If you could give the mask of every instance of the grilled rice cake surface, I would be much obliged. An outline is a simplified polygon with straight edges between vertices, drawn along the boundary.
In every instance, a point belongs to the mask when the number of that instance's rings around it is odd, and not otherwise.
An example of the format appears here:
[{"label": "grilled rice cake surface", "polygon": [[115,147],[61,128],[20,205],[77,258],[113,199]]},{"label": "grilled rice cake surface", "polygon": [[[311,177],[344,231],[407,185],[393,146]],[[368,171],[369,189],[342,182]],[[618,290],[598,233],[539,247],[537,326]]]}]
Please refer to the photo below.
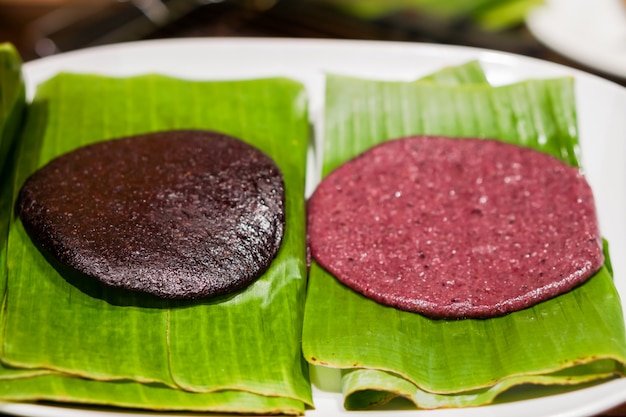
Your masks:
[{"label": "grilled rice cake surface", "polygon": [[105,141],[79,148],[53,160],[36,172],[24,183],[15,207],[32,241],[56,260],[87,277],[92,277],[107,285],[150,294],[167,299],[194,299],[231,293],[251,283],[267,269],[279,250],[285,226],[285,200],[282,174],[273,160],[256,148],[236,138],[212,131],[187,130],[159,132]]}]

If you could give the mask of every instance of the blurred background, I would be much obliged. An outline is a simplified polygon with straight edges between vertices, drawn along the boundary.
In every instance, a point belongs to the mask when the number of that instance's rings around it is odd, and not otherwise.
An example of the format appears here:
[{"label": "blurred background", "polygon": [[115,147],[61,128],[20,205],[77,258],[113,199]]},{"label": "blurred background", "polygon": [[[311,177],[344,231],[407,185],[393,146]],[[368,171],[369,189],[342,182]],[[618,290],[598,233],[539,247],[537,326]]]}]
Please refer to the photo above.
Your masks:
[{"label": "blurred background", "polygon": [[[62,52],[97,45],[146,39],[164,38],[234,36],[361,39],[370,39],[464,45],[518,53],[568,65],[590,71],[626,86],[626,63],[623,75],[620,70],[607,71],[598,65],[549,48],[529,30],[526,17],[538,7],[545,7],[545,0],[255,0],[0,0],[0,41],[9,41],[15,44],[26,61]],[[626,9],[623,0],[568,0],[560,2],[562,7],[572,8],[577,3],[598,4],[611,1]],[[586,23],[595,18],[585,12]],[[626,57],[626,33],[622,43]],[[626,11],[624,11],[624,30],[626,30]]]}]

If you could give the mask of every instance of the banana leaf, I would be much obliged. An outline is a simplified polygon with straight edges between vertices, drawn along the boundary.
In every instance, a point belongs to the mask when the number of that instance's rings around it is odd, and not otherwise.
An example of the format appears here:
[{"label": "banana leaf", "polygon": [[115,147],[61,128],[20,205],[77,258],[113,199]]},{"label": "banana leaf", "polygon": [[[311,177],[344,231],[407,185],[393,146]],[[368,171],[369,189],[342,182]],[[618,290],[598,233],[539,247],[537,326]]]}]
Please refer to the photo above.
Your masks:
[{"label": "banana leaf", "polygon": [[452,66],[442,68],[435,72],[425,76],[419,79],[418,82],[431,82],[446,85],[473,84],[488,84],[488,81],[482,67],[478,61],[470,61],[463,64]]},{"label": "banana leaf", "polygon": [[304,411],[302,401],[281,396],[270,397],[243,391],[227,390],[209,393],[194,393],[170,388],[160,384],[144,384],[128,381],[100,381],[53,374],[39,375],[28,378],[20,378],[0,380],[1,400],[15,402],[50,401],[77,404],[88,406],[109,406],[140,409],[163,412],[180,410],[184,411],[229,413],[302,415]]},{"label": "banana leaf", "polygon": [[[25,98],[25,86],[22,74],[22,61],[15,47],[9,43],[2,43],[0,47],[0,269],[0,277],[4,277],[6,273],[6,254],[12,193],[10,178],[13,167],[13,161],[10,156],[19,133],[26,105]],[[0,363],[1,374],[5,378],[13,378],[42,373],[47,373],[43,370],[35,371],[29,371],[9,368]],[[0,278],[0,294],[4,294],[5,282],[4,278]],[[0,301],[0,313],[2,310],[2,301]]]},{"label": "banana leaf", "polygon": [[21,71],[22,63],[19,55],[14,46],[8,43],[0,43],[0,175],[6,176],[2,172],[13,143],[17,136],[17,132],[20,125],[25,104],[25,86]]},{"label": "banana leaf", "polygon": [[[0,399],[23,400],[44,399],[146,408],[247,412],[271,412],[302,413],[312,400],[306,364],[301,357],[300,342],[306,279],[304,228],[304,191],[306,156],[309,131],[305,90],[301,84],[285,79],[208,82],[178,80],[155,74],[119,79],[89,75],[61,74],[41,85],[31,106],[19,146],[11,202],[27,175],[56,156],[87,143],[151,131],[190,128],[217,130],[246,140],[274,158],[284,174],[286,186],[286,226],[282,247],[267,273],[246,289],[229,296],[197,302],[155,301],[148,297],[78,281],[56,270],[35,247],[12,212],[2,214],[10,218],[7,260],[2,279],[4,290],[2,358]],[[17,368],[37,373],[18,378],[2,378]]]},{"label": "banana leaf", "polygon": [[574,106],[573,80],[568,78],[548,80],[533,80],[496,88],[480,84],[445,86],[432,82],[374,82],[338,75],[330,75],[327,79],[324,143],[322,174],[324,176],[341,164],[381,141],[413,134],[437,134],[451,136],[468,136],[499,139],[506,142],[537,148],[575,166],[579,165],[579,152],[577,140],[576,113]]},{"label": "banana leaf", "polygon": [[[541,386],[558,385],[561,391],[565,391],[571,386],[583,384],[600,379],[607,379],[617,372],[615,360],[600,360],[588,364],[576,366],[552,373],[535,375],[531,378],[527,375],[512,376],[498,382],[493,386],[452,394],[441,394],[429,392],[420,389],[406,379],[389,372],[372,370],[347,370],[342,376],[342,385],[347,388],[346,395],[346,409],[363,409],[384,404],[397,397],[404,397],[426,409],[431,409],[447,407],[469,407],[493,402],[499,394],[513,387],[524,384],[534,384]],[[524,393],[523,398],[528,398],[528,394]]]},{"label": "banana leaf", "polygon": [[[380,305],[345,287],[314,261],[311,266],[303,332],[303,353],[311,364],[342,369],[341,383],[346,408],[364,408],[383,403],[397,396],[408,397],[417,407],[428,408],[475,406],[489,403],[510,387],[522,384],[576,384],[623,374],[626,361],[626,341],[622,309],[608,264],[585,284],[568,293],[526,309],[501,317],[482,320],[438,320]],[[399,83],[358,79],[330,74],[327,79],[324,142],[323,175],[370,147],[386,140],[414,134],[426,134],[497,139],[534,148],[553,155],[574,166],[580,165],[573,79],[531,80],[501,87],[482,85],[438,85],[432,82]]]}]

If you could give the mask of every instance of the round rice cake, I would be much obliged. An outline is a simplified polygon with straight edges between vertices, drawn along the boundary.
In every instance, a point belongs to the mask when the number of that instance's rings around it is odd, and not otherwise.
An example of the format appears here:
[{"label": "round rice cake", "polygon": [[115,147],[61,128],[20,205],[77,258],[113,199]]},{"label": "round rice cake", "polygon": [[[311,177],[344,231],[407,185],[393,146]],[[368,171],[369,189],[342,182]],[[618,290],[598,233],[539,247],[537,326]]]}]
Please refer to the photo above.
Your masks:
[{"label": "round rice cake", "polygon": [[111,286],[150,294],[167,299],[194,299],[231,293],[249,284],[263,274],[278,252],[285,227],[285,198],[282,174],[273,160],[256,148],[236,138],[210,131],[189,130],[158,132],[101,142],[80,148],[56,158],[32,175],[22,187],[15,207],[29,236],[42,249],[63,265]]},{"label": "round rice cake", "polygon": [[501,315],[528,307],[565,292],[582,283],[600,268],[604,260],[591,188],[578,169],[571,167],[544,153],[494,140],[438,137],[409,137],[384,143],[369,150],[335,170],[320,183],[308,203],[308,234],[311,253],[314,259],[347,286],[380,303],[435,318],[483,318]]}]

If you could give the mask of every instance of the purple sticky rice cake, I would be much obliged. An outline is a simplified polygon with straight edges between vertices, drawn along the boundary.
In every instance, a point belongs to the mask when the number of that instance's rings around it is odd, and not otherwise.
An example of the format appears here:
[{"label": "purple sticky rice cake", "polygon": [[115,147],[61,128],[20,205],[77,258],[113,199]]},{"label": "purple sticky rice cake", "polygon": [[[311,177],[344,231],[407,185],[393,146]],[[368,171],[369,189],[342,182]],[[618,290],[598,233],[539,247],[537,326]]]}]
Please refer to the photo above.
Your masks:
[{"label": "purple sticky rice cake", "polygon": [[285,226],[285,201],[283,176],[272,159],[254,147],[238,139],[216,132],[189,130],[152,133],[106,141],[79,148],[53,160],[32,175],[22,187],[15,207],[29,236],[43,250],[63,265],[110,286],[146,293],[165,299],[195,299],[231,293],[248,285],[265,272],[279,250]]},{"label": "purple sticky rice cake", "polygon": [[498,316],[528,307],[568,291],[585,281],[600,268],[604,260],[592,192],[581,172],[544,153],[494,140],[435,137],[410,137],[386,142],[367,151],[336,169],[321,182],[308,203],[308,237],[312,257],[346,286],[382,304],[436,318],[484,318]]}]

